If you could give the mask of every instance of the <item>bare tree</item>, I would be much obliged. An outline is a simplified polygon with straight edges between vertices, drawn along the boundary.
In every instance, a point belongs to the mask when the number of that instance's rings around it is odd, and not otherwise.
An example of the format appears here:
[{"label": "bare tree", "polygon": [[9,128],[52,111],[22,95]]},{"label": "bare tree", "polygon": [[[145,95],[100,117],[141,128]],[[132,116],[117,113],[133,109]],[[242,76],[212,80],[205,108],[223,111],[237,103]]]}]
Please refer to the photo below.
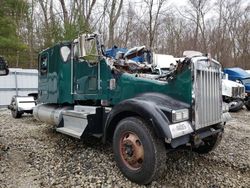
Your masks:
[{"label": "bare tree", "polygon": [[145,0],[143,1],[147,4],[149,19],[148,27],[149,37],[149,48],[152,48],[155,36],[156,31],[159,23],[159,18],[160,12],[165,2],[166,4],[167,0],[158,0],[156,4],[156,11],[154,11],[154,0]]},{"label": "bare tree", "polygon": [[218,13],[218,20],[217,24],[213,24],[211,31],[209,34],[211,43],[210,48],[213,52],[217,59],[222,62],[224,66],[240,66],[247,69],[246,59],[249,55],[249,8],[242,8],[242,1],[236,0],[233,1],[229,0],[218,0],[215,5]]},{"label": "bare tree", "polygon": [[32,68],[33,67],[34,59],[34,8],[35,4],[34,0],[32,0],[30,6],[30,13],[31,14],[27,15],[27,23],[28,35],[28,39],[29,49],[28,47],[29,53],[29,68]]},{"label": "bare tree", "polygon": [[[18,39],[25,43],[24,48],[26,52],[29,63],[29,68],[33,66],[34,58],[33,54],[41,49],[61,40],[70,40],[77,36],[79,32],[91,32],[97,30],[104,36],[103,38],[109,47],[116,44],[122,47],[131,47],[141,45],[145,45],[158,53],[171,54],[179,57],[185,49],[196,49],[205,52],[211,52],[225,67],[238,66],[246,69],[250,69],[250,65],[248,62],[250,58],[250,16],[250,5],[242,0],[216,0],[212,2],[205,0],[188,0],[184,9],[178,9],[179,15],[173,11],[169,11],[171,6],[167,4],[168,0],[145,0],[141,1],[107,0],[102,1],[92,0],[29,0],[29,11],[27,15],[20,17],[14,16],[19,14],[12,12],[16,23]],[[23,51],[19,52],[14,51],[12,64],[19,66],[19,60],[23,58]],[[26,9],[22,8],[18,11],[23,11]]]},{"label": "bare tree", "polygon": [[68,12],[66,7],[65,2],[64,0],[60,0],[61,5],[63,13],[63,19],[64,17],[63,21],[64,19],[64,25],[68,25],[69,23],[69,17]]},{"label": "bare tree", "polygon": [[112,0],[111,3],[110,9],[109,12],[109,27],[108,25],[109,33],[108,46],[111,47],[114,43],[114,34],[115,26],[119,17],[121,13],[123,2],[123,0],[118,1],[116,0]]},{"label": "bare tree", "polygon": [[[198,49],[198,42],[201,41],[202,47],[201,50],[203,51],[207,51],[207,46],[205,30],[206,28],[205,20],[205,16],[209,11],[210,9],[209,0],[188,0],[188,7],[182,12],[183,11],[179,11],[180,15],[189,20],[195,24],[194,39],[193,47],[194,49]],[[199,38],[199,33],[201,33],[201,40]],[[201,46],[200,44],[199,47]]]},{"label": "bare tree", "polygon": [[49,18],[48,14],[47,9],[48,11],[48,0],[43,1],[45,0],[38,0],[39,3],[42,9],[44,17],[45,26],[48,28],[49,26],[49,19],[48,16]]}]

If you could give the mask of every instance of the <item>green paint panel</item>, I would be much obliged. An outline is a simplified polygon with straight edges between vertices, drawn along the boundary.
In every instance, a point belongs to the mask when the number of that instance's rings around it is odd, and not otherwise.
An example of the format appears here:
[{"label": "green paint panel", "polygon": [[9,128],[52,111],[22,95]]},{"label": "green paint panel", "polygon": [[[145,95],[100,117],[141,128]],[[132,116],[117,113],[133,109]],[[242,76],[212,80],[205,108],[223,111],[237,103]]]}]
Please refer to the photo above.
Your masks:
[{"label": "green paint panel", "polygon": [[[71,93],[71,61],[70,54],[66,61],[64,61],[61,55],[60,48],[67,45],[70,49],[70,43],[60,43],[51,48],[47,49],[40,53],[39,58],[39,101],[46,103],[56,103],[60,104],[67,103],[74,104],[76,100],[108,100],[112,106],[126,99],[134,97],[139,94],[147,92],[159,92],[170,96],[178,100],[191,104],[192,98],[192,80],[190,67],[187,67],[172,80],[166,82],[137,77],[135,74],[121,73],[115,75],[107,64],[104,59],[95,64],[89,64],[83,61],[73,60],[74,64],[73,69],[73,93]],[[114,90],[110,90],[109,85],[111,79],[116,79],[116,86]],[[98,66],[100,66],[100,89],[98,89]]]},{"label": "green paint panel", "polygon": [[191,70],[187,69],[180,74],[174,79],[168,82],[159,81],[155,80],[151,80],[143,78],[135,77],[135,75],[125,73],[118,79],[117,88],[113,94],[112,103],[113,104],[115,104],[125,99],[131,98],[139,94],[147,92],[156,92],[165,94],[170,96],[178,100],[191,104],[192,99],[191,92],[192,94],[191,88],[192,90],[191,75]]},{"label": "green paint panel", "polygon": [[[38,84],[39,96],[39,102],[50,103],[57,103],[61,104],[66,103],[73,103],[73,98],[71,94],[71,84],[70,86],[71,78],[70,69],[71,66],[69,58],[65,63],[63,60],[60,53],[60,47],[64,45],[70,46],[69,45],[71,44],[67,43],[63,43],[65,44],[58,44],[51,48],[47,49],[43,51],[39,54],[39,80]],[[43,57],[47,59],[47,63],[45,68],[43,67],[42,66]],[[46,69],[45,73],[41,73],[43,72],[43,68]]]}]

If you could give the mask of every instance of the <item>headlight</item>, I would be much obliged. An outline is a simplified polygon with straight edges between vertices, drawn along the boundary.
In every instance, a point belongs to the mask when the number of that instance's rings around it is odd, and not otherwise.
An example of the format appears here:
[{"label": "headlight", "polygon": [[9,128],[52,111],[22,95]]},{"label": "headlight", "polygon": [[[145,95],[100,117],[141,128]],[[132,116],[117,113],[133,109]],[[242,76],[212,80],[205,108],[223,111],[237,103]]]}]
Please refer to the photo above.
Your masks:
[{"label": "headlight", "polygon": [[189,110],[187,109],[182,109],[180,110],[173,110],[172,113],[172,122],[178,122],[183,121],[189,119]]}]

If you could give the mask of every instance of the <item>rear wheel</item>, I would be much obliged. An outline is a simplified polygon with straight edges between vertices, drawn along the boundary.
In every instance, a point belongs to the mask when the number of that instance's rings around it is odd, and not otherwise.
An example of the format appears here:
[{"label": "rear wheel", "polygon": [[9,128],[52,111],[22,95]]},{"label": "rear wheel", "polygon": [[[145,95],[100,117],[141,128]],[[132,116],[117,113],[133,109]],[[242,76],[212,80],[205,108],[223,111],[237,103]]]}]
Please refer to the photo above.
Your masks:
[{"label": "rear wheel", "polygon": [[216,148],[220,142],[222,138],[223,133],[221,132],[219,133],[218,133],[214,135],[208,137],[204,139],[203,140],[204,143],[202,145],[197,148],[193,148],[193,152],[194,151],[200,154],[206,154],[210,152]]},{"label": "rear wheel", "polygon": [[16,119],[16,118],[20,118],[22,116],[22,112],[18,111],[18,109],[16,103],[15,97],[13,97],[11,101],[11,107],[12,105],[11,111],[12,117]]},{"label": "rear wheel", "polygon": [[22,113],[17,111],[18,110],[11,110],[12,116],[13,118],[17,118],[16,119],[21,117],[22,115]]},{"label": "rear wheel", "polygon": [[164,165],[166,161],[166,152],[164,144],[155,134],[152,128],[148,125],[141,119],[138,117],[129,117],[120,121],[115,131],[113,139],[113,149],[114,155],[117,165],[123,174],[130,180],[139,184],[147,184],[156,179],[162,175],[164,169]]}]

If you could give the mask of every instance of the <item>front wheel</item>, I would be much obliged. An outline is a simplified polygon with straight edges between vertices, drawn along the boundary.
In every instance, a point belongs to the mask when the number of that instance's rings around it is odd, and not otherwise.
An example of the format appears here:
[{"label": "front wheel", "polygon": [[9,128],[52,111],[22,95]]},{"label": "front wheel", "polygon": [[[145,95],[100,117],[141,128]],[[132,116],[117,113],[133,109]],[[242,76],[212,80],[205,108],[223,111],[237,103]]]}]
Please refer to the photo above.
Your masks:
[{"label": "front wheel", "polygon": [[230,102],[229,103],[229,112],[236,112],[240,110],[241,110],[244,105],[243,101],[241,99],[237,99],[235,100],[234,100]]},{"label": "front wheel", "polygon": [[164,165],[166,161],[166,152],[164,144],[155,134],[152,127],[146,124],[141,118],[137,117],[129,117],[120,121],[116,128],[113,138],[113,149],[114,155],[117,165],[123,174],[130,180],[139,184],[147,184],[161,176],[164,170]]},{"label": "front wheel", "polygon": [[193,148],[193,151],[198,153],[201,154],[206,154],[210,152],[216,148],[219,144],[222,138],[223,133],[221,132],[220,132],[216,134],[203,139],[203,144],[197,148]]},{"label": "front wheel", "polygon": [[250,99],[248,99],[245,103],[246,108],[249,110],[250,110]]}]

